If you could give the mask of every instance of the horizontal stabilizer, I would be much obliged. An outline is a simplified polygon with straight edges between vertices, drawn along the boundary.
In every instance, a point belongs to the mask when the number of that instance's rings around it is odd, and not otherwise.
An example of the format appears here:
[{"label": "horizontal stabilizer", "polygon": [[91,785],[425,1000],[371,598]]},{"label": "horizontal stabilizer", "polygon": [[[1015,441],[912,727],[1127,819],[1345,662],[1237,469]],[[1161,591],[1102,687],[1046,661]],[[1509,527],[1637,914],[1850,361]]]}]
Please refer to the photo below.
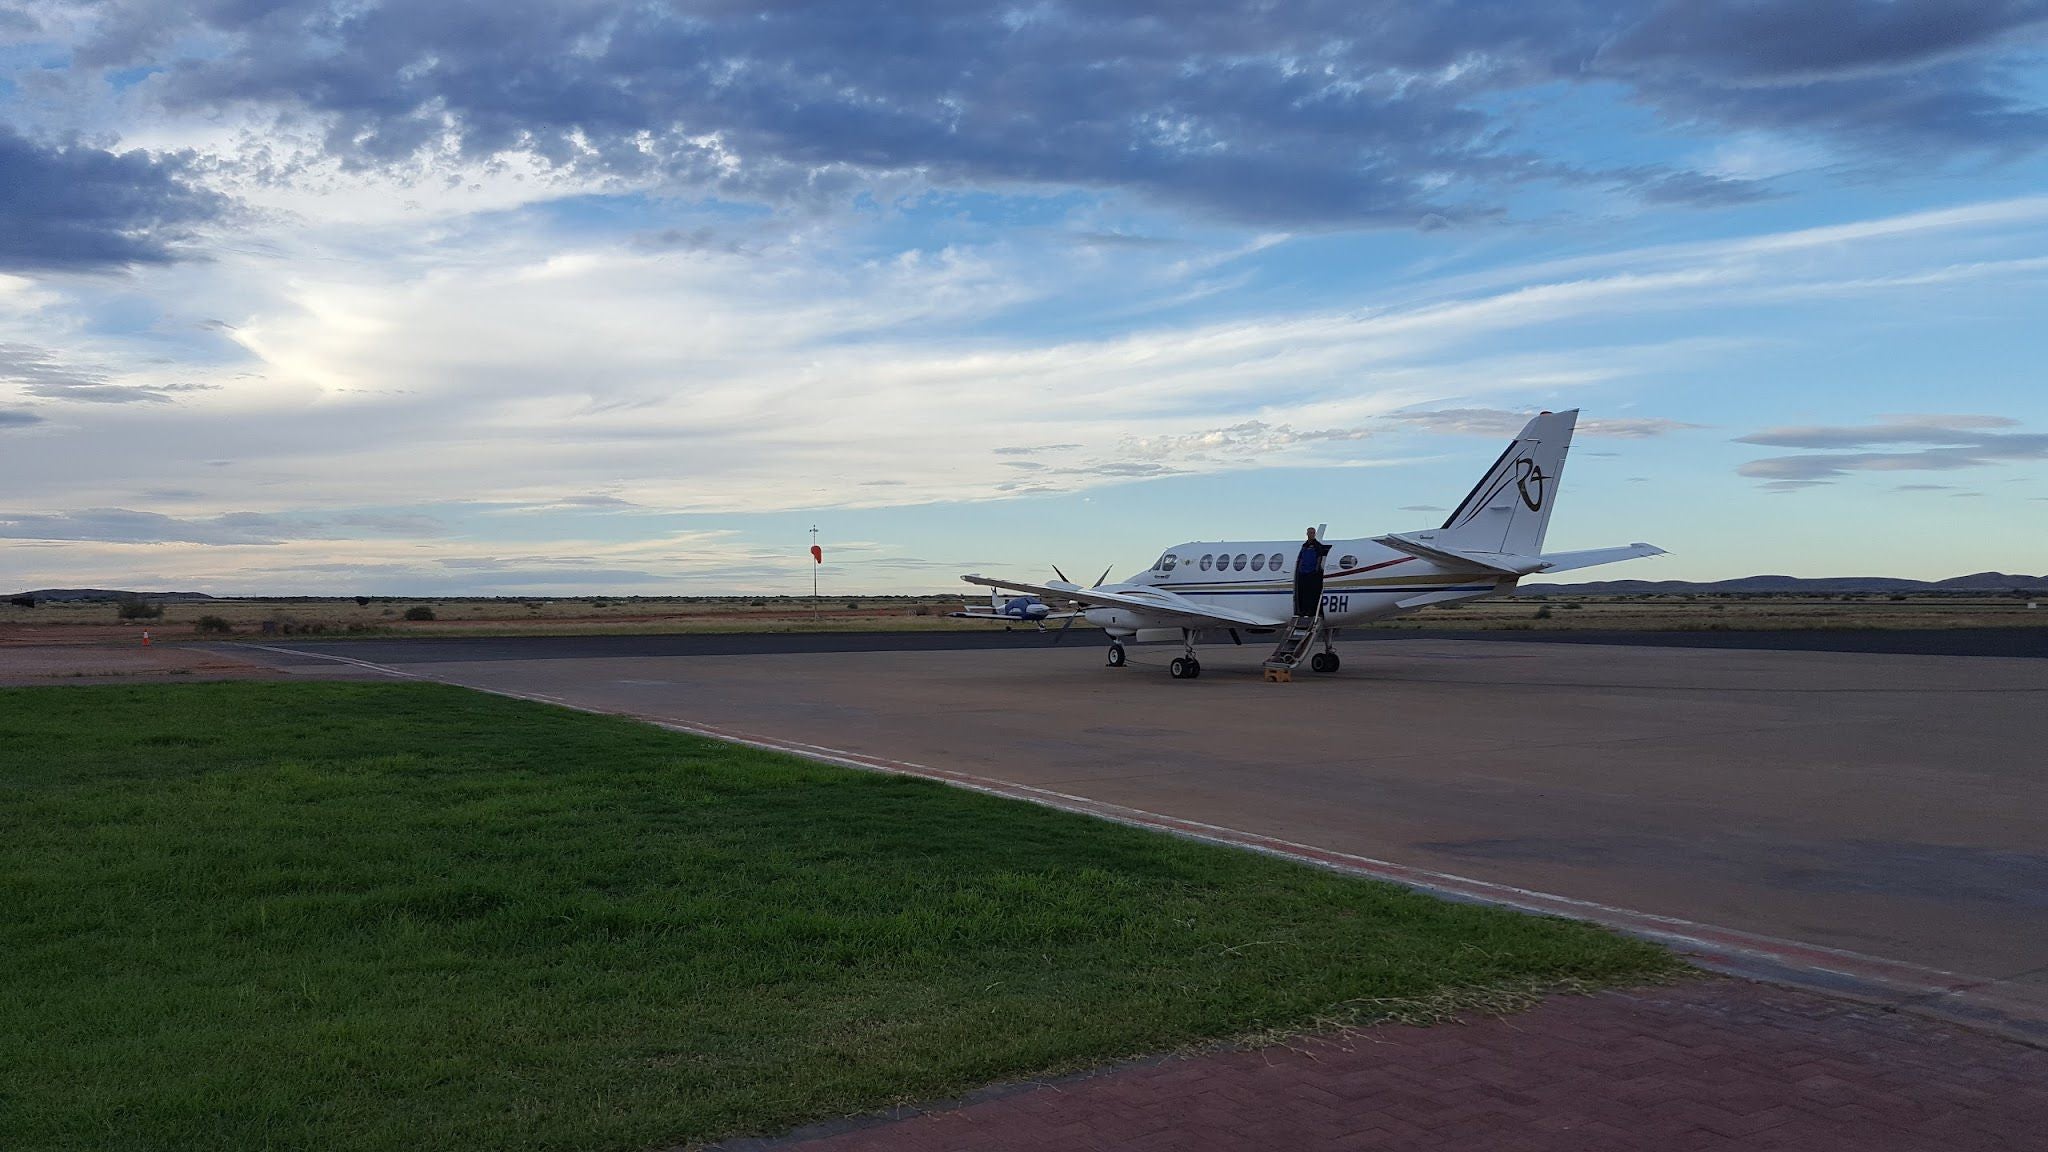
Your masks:
[{"label": "horizontal stabilizer", "polygon": [[1579,551],[1545,554],[1542,558],[1541,572],[1546,575],[1632,559],[1666,554],[1666,550],[1647,543],[1638,542],[1627,545]]},{"label": "horizontal stabilizer", "polygon": [[1482,553],[1441,546],[1431,541],[1432,533],[1401,533],[1374,538],[1374,542],[1394,550],[1431,561],[1452,569],[1485,573],[1491,575],[1524,575],[1544,569],[1546,559],[1505,553]]}]

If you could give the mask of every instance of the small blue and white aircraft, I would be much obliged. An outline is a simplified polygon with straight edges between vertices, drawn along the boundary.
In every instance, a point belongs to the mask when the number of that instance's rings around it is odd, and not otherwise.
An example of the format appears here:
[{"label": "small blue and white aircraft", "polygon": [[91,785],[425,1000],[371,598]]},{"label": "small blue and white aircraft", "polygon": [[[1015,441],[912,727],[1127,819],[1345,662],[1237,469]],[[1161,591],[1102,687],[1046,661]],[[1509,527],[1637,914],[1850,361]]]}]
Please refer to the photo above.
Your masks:
[{"label": "small blue and white aircraft", "polygon": [[1166,550],[1150,570],[1126,581],[1087,588],[1062,579],[1042,585],[970,574],[962,579],[971,584],[1026,592],[1075,605],[1079,615],[1109,634],[1108,665],[1125,665],[1125,643],[1181,643],[1184,654],[1170,662],[1170,675],[1185,679],[1201,675],[1196,644],[1283,631],[1301,641],[1300,655],[1317,638],[1324,647],[1309,664],[1317,672],[1335,672],[1341,664],[1333,645],[1340,628],[1437,605],[1507,594],[1527,575],[1568,571],[1665,552],[1647,543],[1547,554],[1541,550],[1578,411],[1543,412],[1531,419],[1442,525],[1434,529],[1334,541],[1324,561],[1324,586],[1316,618],[1292,616],[1293,566],[1301,540],[1187,542]]},{"label": "small blue and white aircraft", "polygon": [[991,590],[988,608],[971,605],[963,605],[963,611],[948,613],[949,618],[995,621],[1011,625],[1022,623],[1036,624],[1043,631],[1045,620],[1070,621],[1081,614],[1076,611],[1056,611],[1038,595],[1006,595],[1000,590]]}]

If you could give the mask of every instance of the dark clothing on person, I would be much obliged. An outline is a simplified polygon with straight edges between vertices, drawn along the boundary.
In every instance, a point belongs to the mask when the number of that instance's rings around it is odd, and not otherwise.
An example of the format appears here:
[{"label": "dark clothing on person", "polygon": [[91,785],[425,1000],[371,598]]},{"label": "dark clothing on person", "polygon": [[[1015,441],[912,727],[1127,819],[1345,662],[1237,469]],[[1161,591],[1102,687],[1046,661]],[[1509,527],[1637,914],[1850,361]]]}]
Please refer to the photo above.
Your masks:
[{"label": "dark clothing on person", "polygon": [[1296,574],[1294,585],[1294,615],[1303,617],[1316,616],[1325,579],[1320,571],[1309,574]]},{"label": "dark clothing on person", "polygon": [[1324,558],[1333,546],[1319,541],[1305,541],[1297,555],[1294,579],[1294,616],[1315,616],[1317,612],[1324,582],[1322,567]]}]

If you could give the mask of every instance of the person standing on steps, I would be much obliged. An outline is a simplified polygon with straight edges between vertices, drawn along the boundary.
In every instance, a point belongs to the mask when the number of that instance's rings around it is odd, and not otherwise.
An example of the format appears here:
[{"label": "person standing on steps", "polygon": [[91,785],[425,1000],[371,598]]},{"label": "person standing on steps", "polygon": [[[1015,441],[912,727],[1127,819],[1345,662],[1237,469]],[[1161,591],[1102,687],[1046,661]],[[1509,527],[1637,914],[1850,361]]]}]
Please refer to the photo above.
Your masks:
[{"label": "person standing on steps", "polygon": [[1294,615],[1298,617],[1312,617],[1317,614],[1324,582],[1323,567],[1324,559],[1332,545],[1318,541],[1316,528],[1306,529],[1306,538],[1297,556],[1294,571]]}]

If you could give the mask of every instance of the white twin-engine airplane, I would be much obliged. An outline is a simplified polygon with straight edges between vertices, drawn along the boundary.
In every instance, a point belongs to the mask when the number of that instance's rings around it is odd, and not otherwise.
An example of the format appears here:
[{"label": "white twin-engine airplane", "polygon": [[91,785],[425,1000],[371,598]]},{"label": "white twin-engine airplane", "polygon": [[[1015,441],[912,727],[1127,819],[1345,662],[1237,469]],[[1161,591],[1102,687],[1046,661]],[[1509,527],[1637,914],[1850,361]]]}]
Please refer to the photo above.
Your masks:
[{"label": "white twin-engine airplane", "polygon": [[1440,528],[1334,541],[1323,563],[1325,582],[1315,619],[1293,617],[1293,573],[1301,540],[1190,542],[1166,550],[1151,570],[1130,580],[1089,588],[1061,579],[1043,585],[971,574],[962,579],[971,584],[1028,592],[1076,604],[1079,614],[1111,636],[1106,662],[1115,668],[1126,664],[1125,643],[1179,642],[1185,651],[1169,665],[1175,679],[1200,676],[1196,644],[1284,630],[1298,645],[1292,655],[1275,654],[1289,664],[1320,638],[1323,648],[1309,664],[1317,672],[1337,671],[1336,629],[1419,609],[1512,592],[1522,576],[1572,570],[1665,552],[1647,543],[1544,555],[1542,545],[1578,412],[1573,410],[1534,416]]}]

